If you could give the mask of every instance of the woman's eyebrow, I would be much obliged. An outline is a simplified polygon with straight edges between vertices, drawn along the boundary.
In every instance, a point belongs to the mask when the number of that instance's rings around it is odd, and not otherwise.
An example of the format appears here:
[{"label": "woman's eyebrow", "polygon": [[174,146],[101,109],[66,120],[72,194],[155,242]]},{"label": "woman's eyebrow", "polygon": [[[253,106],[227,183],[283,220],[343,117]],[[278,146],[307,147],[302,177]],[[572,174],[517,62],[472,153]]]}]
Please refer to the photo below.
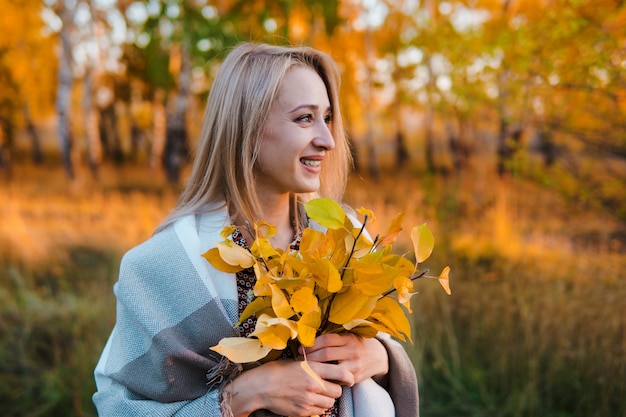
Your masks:
[{"label": "woman's eyebrow", "polygon": [[[317,111],[319,108],[319,106],[314,104],[301,104],[303,105],[299,105],[290,111],[289,112],[290,114],[295,113],[303,109],[305,109],[313,111]],[[332,110],[331,106],[328,106],[326,110],[328,112],[332,112]]]}]

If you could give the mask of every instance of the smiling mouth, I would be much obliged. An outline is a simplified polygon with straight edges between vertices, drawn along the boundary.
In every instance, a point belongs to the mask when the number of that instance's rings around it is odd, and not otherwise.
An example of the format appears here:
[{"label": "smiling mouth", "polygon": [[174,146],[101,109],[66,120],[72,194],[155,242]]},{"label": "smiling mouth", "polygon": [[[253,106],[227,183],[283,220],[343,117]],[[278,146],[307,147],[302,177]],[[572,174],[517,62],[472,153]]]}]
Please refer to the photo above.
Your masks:
[{"label": "smiling mouth", "polygon": [[319,167],[321,164],[321,160],[313,160],[301,158],[300,161],[305,165],[312,167]]}]

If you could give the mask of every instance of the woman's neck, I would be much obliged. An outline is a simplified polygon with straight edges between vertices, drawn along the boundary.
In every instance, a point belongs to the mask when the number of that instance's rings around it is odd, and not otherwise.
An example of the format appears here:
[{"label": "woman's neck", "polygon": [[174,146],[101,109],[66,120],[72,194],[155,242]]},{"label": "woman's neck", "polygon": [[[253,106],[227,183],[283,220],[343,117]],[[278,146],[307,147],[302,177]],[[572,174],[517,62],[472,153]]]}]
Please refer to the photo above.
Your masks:
[{"label": "woman's neck", "polygon": [[276,227],[276,234],[269,240],[274,247],[286,250],[293,241],[295,236],[295,232],[293,214],[290,205],[290,195],[285,195],[275,196],[271,198],[267,196],[261,197],[261,206],[262,212],[258,217],[258,219]]},{"label": "woman's neck", "polygon": [[263,213],[261,219],[266,222],[276,227],[276,234],[270,240],[273,246],[286,250],[292,242],[294,238],[293,214],[290,207],[290,199],[288,195],[284,195],[274,199],[264,199],[262,206]]}]

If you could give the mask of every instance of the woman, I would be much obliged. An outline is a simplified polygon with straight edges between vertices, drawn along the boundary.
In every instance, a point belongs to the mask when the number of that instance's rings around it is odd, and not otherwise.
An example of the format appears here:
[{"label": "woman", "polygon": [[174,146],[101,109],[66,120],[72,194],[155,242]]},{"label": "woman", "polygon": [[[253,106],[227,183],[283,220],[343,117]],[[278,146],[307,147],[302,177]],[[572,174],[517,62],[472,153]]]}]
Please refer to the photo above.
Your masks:
[{"label": "woman", "polygon": [[223,226],[237,224],[237,243],[246,246],[246,225],[262,219],[278,228],[272,245],[284,248],[297,246],[298,235],[309,224],[298,201],[317,195],[341,200],[351,161],[341,119],[338,97],[340,80],[336,65],[328,55],[307,47],[293,48],[247,43],[234,48],[223,63],[209,95],[200,145],[189,181],[174,211],[150,239],[127,253],[122,260],[119,280],[114,289],[117,299],[117,320],[95,372],[98,387],[93,399],[101,416],[221,416],[276,415],[295,416],[326,415],[359,417],[392,415],[411,417],[418,416],[417,386],[414,369],[402,347],[384,335],[366,340],[350,334],[321,335],[305,353],[311,368],[324,380],[324,389],[305,373],[296,359],[287,358],[240,369],[209,349],[223,338],[249,333],[253,325],[233,327],[247,301],[245,287],[253,284],[254,274],[244,271],[235,275],[218,271],[200,256],[219,240]]}]

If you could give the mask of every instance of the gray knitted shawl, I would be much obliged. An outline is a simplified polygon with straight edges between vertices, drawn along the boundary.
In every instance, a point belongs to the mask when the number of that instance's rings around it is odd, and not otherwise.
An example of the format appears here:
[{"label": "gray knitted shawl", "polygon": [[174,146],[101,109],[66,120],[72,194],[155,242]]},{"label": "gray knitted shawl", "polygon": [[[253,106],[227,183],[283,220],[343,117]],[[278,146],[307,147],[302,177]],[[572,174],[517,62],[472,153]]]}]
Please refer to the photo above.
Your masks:
[{"label": "gray knitted shawl", "polygon": [[[220,339],[237,335],[233,327],[238,318],[236,281],[233,274],[224,273],[211,267],[200,255],[221,239],[219,233],[230,221],[224,209],[207,214],[185,217],[125,254],[121,262],[119,278],[113,289],[117,299],[117,321],[95,370],[97,389],[93,399],[100,416],[206,416],[215,417],[223,415],[220,403],[219,382],[208,385],[206,376],[224,363],[220,355],[210,350]],[[414,369],[403,348],[389,337],[379,337],[389,353],[390,366],[388,382],[384,388],[370,379],[351,388],[345,387],[340,402],[340,417],[381,417],[385,416],[418,417],[417,383]],[[273,414],[260,411],[253,416]]]}]

